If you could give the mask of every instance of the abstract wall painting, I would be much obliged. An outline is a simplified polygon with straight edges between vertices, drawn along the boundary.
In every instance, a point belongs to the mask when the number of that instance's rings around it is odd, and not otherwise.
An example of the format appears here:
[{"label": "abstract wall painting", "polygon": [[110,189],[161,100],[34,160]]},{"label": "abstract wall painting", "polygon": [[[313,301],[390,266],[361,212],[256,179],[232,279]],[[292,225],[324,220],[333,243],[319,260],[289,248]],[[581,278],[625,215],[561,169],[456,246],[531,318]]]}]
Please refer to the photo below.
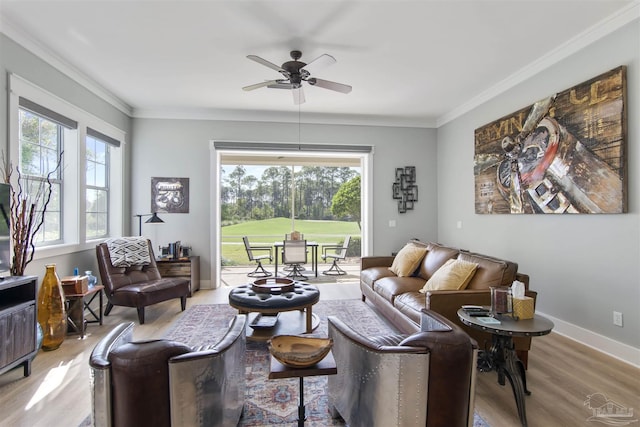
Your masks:
[{"label": "abstract wall painting", "polygon": [[482,214],[627,213],[627,169],[626,146],[627,141],[626,104],[626,66],[621,66],[499,119],[475,130],[474,174],[475,178],[475,213]]}]

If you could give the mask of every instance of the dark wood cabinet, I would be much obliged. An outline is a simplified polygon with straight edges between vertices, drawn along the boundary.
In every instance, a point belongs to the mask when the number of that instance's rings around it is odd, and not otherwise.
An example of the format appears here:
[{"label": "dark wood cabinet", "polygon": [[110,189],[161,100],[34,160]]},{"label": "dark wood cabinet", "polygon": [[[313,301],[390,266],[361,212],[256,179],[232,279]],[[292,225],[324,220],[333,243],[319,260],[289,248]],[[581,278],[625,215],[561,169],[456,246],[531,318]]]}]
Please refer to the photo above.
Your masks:
[{"label": "dark wood cabinet", "polygon": [[164,259],[156,260],[157,267],[162,277],[184,277],[190,279],[190,286],[189,297],[191,297],[195,291],[200,289],[200,256],[190,256],[189,258],[173,259]]},{"label": "dark wood cabinet", "polygon": [[24,371],[24,376],[29,376],[31,371],[31,362],[37,352],[37,276],[11,276],[0,279],[0,374],[5,373],[19,365],[23,365]]}]

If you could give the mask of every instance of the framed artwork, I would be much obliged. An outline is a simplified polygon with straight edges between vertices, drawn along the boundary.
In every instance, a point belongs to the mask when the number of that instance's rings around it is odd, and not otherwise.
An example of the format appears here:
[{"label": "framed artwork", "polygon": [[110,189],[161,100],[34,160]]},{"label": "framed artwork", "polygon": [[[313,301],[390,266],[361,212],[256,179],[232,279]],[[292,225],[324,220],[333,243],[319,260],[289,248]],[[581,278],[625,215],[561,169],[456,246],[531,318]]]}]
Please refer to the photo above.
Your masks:
[{"label": "framed artwork", "polygon": [[189,178],[176,178],[154,177],[151,180],[151,212],[182,213],[189,213]]},{"label": "framed artwork", "polygon": [[474,176],[475,180],[475,212],[479,214],[548,214],[571,213],[627,213],[627,177],[626,66],[621,66],[485,125],[475,130]]}]

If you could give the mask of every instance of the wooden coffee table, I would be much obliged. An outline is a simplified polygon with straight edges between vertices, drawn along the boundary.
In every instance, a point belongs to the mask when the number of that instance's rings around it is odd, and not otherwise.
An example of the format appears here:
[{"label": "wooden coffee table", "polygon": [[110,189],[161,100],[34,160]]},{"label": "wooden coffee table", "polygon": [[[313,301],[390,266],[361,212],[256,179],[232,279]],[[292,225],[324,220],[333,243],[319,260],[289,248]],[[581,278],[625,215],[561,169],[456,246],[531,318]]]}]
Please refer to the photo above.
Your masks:
[{"label": "wooden coffee table", "polygon": [[304,368],[295,368],[284,365],[272,356],[270,366],[269,379],[274,379],[299,378],[299,394],[298,417],[298,427],[303,427],[306,417],[304,399],[304,385],[303,378],[308,376],[329,375],[333,375],[337,374],[337,368],[335,360],[331,351],[319,362],[312,366]]},{"label": "wooden coffee table", "polygon": [[522,336],[534,337],[549,334],[554,326],[553,322],[540,315],[536,315],[531,319],[516,320],[509,316],[497,316],[498,324],[486,324],[477,317],[471,316],[461,308],[456,313],[463,324],[492,334],[492,345],[490,350],[484,352],[491,368],[497,371],[499,384],[505,386],[505,376],[511,384],[517,406],[519,418],[522,426],[527,426],[524,395],[531,394],[526,385],[526,377],[524,365],[518,357],[514,347],[513,337]]}]

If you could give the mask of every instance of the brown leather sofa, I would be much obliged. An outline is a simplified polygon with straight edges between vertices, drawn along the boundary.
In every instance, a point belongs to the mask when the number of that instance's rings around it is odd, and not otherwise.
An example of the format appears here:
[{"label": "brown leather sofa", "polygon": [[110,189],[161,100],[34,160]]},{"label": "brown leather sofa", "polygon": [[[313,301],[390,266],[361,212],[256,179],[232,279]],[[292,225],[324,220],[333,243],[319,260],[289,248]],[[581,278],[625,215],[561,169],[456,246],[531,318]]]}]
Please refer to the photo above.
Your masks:
[{"label": "brown leather sofa", "polygon": [[[490,288],[496,286],[509,286],[516,280],[525,283],[526,295],[533,298],[535,305],[536,292],[529,290],[529,276],[518,272],[518,263],[430,242],[410,241],[416,245],[424,245],[427,249],[427,253],[414,273],[407,277],[398,277],[388,268],[393,264],[394,256],[378,256],[362,257],[361,262],[360,285],[363,301],[367,300],[374,305],[397,327],[405,333],[412,333],[419,330],[421,309],[428,309],[439,313],[460,327],[476,340],[481,350],[488,349],[491,344],[491,335],[462,324],[457,315],[457,310],[466,304],[489,306],[491,302]],[[478,264],[478,268],[464,290],[442,290],[419,293],[427,281],[447,260],[456,258]],[[528,354],[531,344],[531,337],[516,337],[514,341],[518,355],[526,367]]]},{"label": "brown leather sofa", "polygon": [[107,243],[102,243],[96,246],[96,253],[101,280],[104,287],[108,302],[104,312],[105,316],[109,314],[114,305],[125,306],[137,308],[140,325],[145,323],[144,311],[146,306],[151,305],[174,298],[180,298],[182,312],[186,307],[186,299],[189,294],[189,279],[177,277],[161,277],[156,264],[150,241],[146,240],[149,247],[150,261],[149,265],[135,265],[128,267],[113,267]]},{"label": "brown leather sofa", "polygon": [[329,335],[334,340],[333,351],[339,373],[328,377],[329,404],[333,416],[341,415],[350,427],[418,426],[423,427],[466,427],[473,424],[476,378],[477,344],[463,330],[437,313],[426,310],[421,314],[429,320],[423,323],[422,331],[411,334],[368,337],[360,335],[336,317],[328,317]]}]

